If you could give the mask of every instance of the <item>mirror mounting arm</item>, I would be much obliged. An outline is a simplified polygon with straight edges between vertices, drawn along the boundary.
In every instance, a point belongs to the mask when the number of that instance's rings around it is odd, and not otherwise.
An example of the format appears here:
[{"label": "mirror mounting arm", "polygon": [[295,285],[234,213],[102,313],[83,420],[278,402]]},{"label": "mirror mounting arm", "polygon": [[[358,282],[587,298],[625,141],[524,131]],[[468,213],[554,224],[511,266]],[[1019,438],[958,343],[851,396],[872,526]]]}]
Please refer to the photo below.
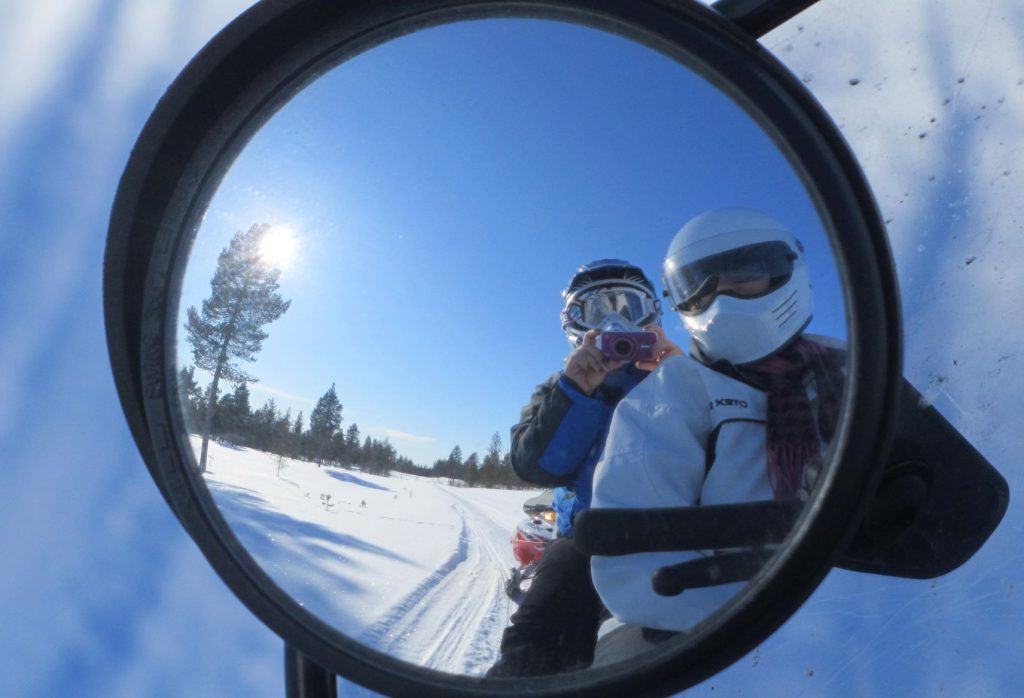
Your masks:
[{"label": "mirror mounting arm", "polygon": [[285,643],[285,672],[286,694],[287,698],[337,698],[337,680],[335,675],[302,653],[289,643]]},{"label": "mirror mounting arm", "polygon": [[817,2],[819,0],[717,0],[709,6],[754,37],[759,38],[798,14]]}]

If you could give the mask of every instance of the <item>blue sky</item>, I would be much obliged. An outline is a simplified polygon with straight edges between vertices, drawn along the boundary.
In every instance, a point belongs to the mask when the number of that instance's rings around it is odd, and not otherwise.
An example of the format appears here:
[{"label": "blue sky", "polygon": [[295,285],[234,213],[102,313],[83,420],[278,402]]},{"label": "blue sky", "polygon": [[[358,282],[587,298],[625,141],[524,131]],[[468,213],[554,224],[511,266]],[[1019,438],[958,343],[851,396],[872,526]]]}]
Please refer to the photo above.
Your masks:
[{"label": "blue sky", "polygon": [[[280,642],[227,591],[167,509],[138,455],[119,410],[106,356],[100,288],[107,219],[118,178],[147,115],[177,71],[245,2],[194,0],[46,0],[3,5],[0,35],[0,340],[5,359],[0,364],[0,487],[5,494],[0,516],[0,647],[5,691],[12,696],[105,696],[284,695]],[[764,40],[835,117],[869,177],[888,225],[905,304],[906,375],[1011,482],[1011,507],[1001,528],[969,564],[939,580],[900,580],[835,571],[783,628],[736,664],[690,691],[690,695],[1013,695],[1024,680],[1020,546],[1024,515],[1017,496],[1022,486],[1019,395],[1024,391],[1024,322],[1019,301],[1024,295],[1020,151],[1024,118],[1024,61],[1019,43],[1024,11],[1015,0],[957,3],[824,0]],[[517,410],[531,384],[551,370],[543,357],[541,374],[513,387],[509,400]],[[567,272],[553,264],[551,289],[543,302],[555,305]],[[562,339],[553,325],[547,338],[557,366]]]},{"label": "blue sky", "polygon": [[[280,408],[308,414],[318,396],[335,382],[347,419],[424,465],[447,455],[453,446],[482,453],[496,430],[508,445],[508,430],[535,386],[558,368],[569,349],[559,326],[560,292],[579,263],[614,256],[642,265],[660,289],[661,261],[675,231],[698,212],[721,206],[746,206],[767,211],[789,225],[808,247],[818,303],[813,331],[845,337],[844,315],[828,243],[805,189],[782,155],[752,119],[716,88],[672,59],[614,35],[560,22],[504,19],[458,23],[418,32],[371,50],[330,71],[285,105],[247,145],[211,201],[187,267],[182,313],[206,296],[218,253],[236,231],[262,221],[290,228],[298,241],[298,261],[283,273],[280,292],[293,303],[287,314],[272,326],[263,351],[249,370],[261,380],[251,388],[256,406],[272,396]],[[678,317],[669,313],[664,324],[677,342],[689,343]]]}]

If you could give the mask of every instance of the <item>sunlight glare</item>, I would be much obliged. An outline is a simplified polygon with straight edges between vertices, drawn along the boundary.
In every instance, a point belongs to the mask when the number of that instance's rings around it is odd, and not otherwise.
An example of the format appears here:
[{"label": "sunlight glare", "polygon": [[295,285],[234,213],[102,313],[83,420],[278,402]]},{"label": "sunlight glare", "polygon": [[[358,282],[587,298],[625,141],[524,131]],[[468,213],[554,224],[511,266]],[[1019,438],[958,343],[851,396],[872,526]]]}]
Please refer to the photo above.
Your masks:
[{"label": "sunlight glare", "polygon": [[282,271],[292,266],[298,255],[299,241],[293,230],[283,226],[274,226],[264,233],[259,244],[259,253],[263,262]]}]

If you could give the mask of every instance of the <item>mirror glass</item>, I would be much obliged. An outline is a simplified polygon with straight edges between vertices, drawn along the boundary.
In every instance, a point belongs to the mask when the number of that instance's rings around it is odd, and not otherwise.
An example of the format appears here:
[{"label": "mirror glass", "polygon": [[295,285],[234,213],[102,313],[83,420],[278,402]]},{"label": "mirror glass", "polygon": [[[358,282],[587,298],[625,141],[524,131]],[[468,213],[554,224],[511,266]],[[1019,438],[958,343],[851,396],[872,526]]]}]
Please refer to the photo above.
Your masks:
[{"label": "mirror glass", "polygon": [[[211,199],[185,262],[177,323],[179,393],[199,475],[232,531],[271,579],[305,609],[345,635],[414,664],[457,674],[484,675],[498,657],[502,634],[518,604],[506,591],[517,561],[511,540],[525,518],[524,504],[546,490],[518,479],[509,464],[510,432],[537,385],[561,369],[570,349],[560,326],[561,291],[580,264],[600,258],[623,258],[643,268],[661,294],[661,265],[676,230],[702,211],[734,206],[758,209],[783,222],[803,244],[813,286],[814,312],[807,332],[845,340],[846,317],[836,265],[819,216],[799,177],[760,126],[737,104],[693,70],[644,45],[604,31],[551,20],[505,18],[459,22],[417,31],[366,51],[326,72],[294,96],[245,145]],[[663,325],[667,336],[687,352],[691,337],[666,301]],[[718,605],[742,586],[736,584],[716,589]]]}]

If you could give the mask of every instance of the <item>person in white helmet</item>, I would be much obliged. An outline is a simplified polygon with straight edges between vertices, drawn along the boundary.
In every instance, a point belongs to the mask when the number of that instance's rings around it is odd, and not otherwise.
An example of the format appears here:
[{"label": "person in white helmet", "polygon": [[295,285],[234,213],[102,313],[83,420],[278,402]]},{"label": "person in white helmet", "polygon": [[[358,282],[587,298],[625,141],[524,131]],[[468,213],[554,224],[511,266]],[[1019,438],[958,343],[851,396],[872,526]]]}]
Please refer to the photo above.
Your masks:
[{"label": "person in white helmet", "polygon": [[[592,507],[649,508],[720,504],[794,497],[801,484],[804,467],[823,454],[836,426],[843,385],[843,354],[835,342],[803,335],[813,310],[810,278],[802,246],[782,222],[751,209],[727,208],[705,212],[684,225],[671,242],[663,267],[666,294],[693,338],[689,357],[659,331],[657,369],[617,405],[594,481]],[[689,551],[592,557],[592,575],[598,594],[614,618],[603,626],[594,665],[622,660],[702,621],[743,587],[741,582],[687,590],[676,596],[659,596],[651,586],[652,574],[660,568],[715,553]]]}]

